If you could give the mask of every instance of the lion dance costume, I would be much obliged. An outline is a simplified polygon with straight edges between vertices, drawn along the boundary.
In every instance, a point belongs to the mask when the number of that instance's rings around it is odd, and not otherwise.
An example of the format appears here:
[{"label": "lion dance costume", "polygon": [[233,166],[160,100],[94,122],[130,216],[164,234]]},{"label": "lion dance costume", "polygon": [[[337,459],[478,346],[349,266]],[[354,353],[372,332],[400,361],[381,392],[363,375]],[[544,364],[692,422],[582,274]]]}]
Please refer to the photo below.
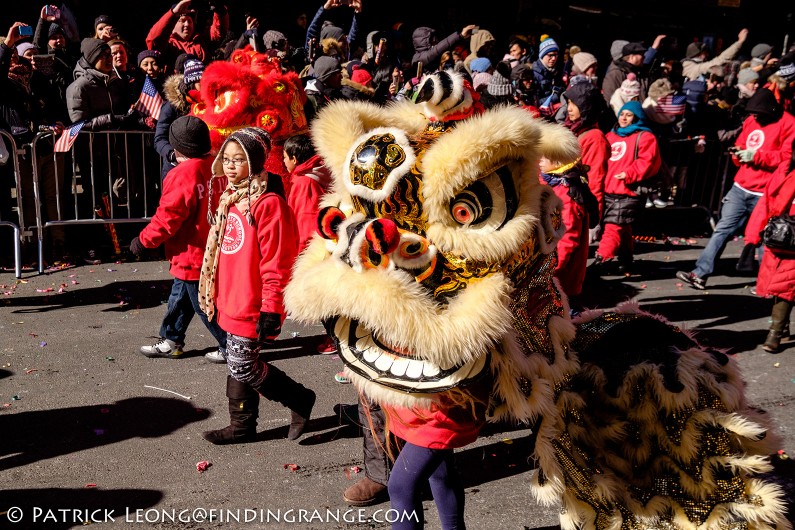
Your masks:
[{"label": "lion dance costume", "polygon": [[753,476],[772,468],[766,457],[775,447],[764,413],[746,405],[741,377],[733,360],[718,352],[707,351],[679,329],[629,305],[615,312],[589,312],[572,322],[565,297],[553,279],[556,242],[563,232],[560,199],[538,180],[538,157],[568,162],[580,156],[577,141],[566,129],[534,119],[522,109],[505,107],[484,111],[468,84],[456,74],[437,73],[423,79],[416,103],[404,101],[385,108],[358,102],[337,102],[322,111],[312,129],[315,144],[335,177],[335,188],[319,218],[319,233],[298,260],[285,302],[295,319],[328,322],[338,342],[347,373],[370,400],[392,406],[425,408],[453,389],[462,388],[488,373],[494,381],[488,410],[491,418],[533,423],[537,431],[532,491],[539,503],[560,503],[562,529],[787,529],[784,492],[778,485]]},{"label": "lion dance costume", "polygon": [[216,61],[207,66],[201,79],[200,101],[191,106],[191,114],[200,118],[207,124],[210,130],[213,150],[217,151],[230,134],[244,127],[255,126],[265,130],[271,135],[272,145],[265,167],[267,171],[282,176],[285,193],[289,193],[289,175],[283,163],[283,143],[290,136],[307,132],[307,122],[304,111],[306,97],[299,78],[294,72],[283,73],[279,58],[252,51],[250,46],[233,53],[229,61]]}]

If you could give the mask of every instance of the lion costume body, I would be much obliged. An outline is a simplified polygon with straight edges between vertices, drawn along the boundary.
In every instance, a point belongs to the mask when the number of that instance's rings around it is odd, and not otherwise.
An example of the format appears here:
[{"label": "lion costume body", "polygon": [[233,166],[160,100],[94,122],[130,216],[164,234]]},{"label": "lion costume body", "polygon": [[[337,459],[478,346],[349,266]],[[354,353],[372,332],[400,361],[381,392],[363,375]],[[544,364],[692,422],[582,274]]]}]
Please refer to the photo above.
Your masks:
[{"label": "lion costume body", "polygon": [[486,374],[494,381],[488,409],[489,418],[536,424],[534,496],[545,505],[560,502],[562,529],[786,529],[784,494],[779,486],[751,476],[771,468],[764,455],[773,452],[764,414],[747,407],[736,363],[720,353],[705,351],[684,332],[631,306],[614,313],[589,312],[572,323],[565,298],[553,278],[556,243],[564,231],[559,198],[538,180],[538,157],[570,162],[580,155],[576,139],[564,128],[536,120],[521,109],[505,107],[484,112],[467,82],[455,74],[438,73],[424,79],[416,103],[403,102],[384,108],[357,102],[337,102],[322,111],[312,129],[314,142],[336,180],[319,218],[319,233],[299,258],[285,298],[289,312],[299,321],[328,321],[340,348],[340,355],[356,387],[373,401],[390,406],[425,409],[451,389],[464,388]]}]

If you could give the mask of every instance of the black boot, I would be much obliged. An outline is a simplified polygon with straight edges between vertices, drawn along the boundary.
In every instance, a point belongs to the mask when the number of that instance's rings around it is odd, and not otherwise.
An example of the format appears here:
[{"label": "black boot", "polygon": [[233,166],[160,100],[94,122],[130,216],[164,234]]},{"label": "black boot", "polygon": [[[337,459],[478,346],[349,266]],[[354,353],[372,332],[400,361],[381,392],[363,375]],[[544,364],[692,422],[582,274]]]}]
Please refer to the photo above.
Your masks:
[{"label": "black boot", "polygon": [[771,318],[772,321],[770,329],[762,348],[766,351],[774,353],[779,351],[781,340],[789,336],[789,324],[792,307],[792,303],[779,297],[775,297]]},{"label": "black boot", "polygon": [[231,376],[227,376],[227,392],[230,420],[230,425],[220,430],[206,431],[201,435],[207,440],[216,445],[223,445],[252,442],[256,440],[256,429],[259,406],[259,394],[250,385],[236,380]]},{"label": "black boot", "polygon": [[268,363],[268,373],[264,381],[257,389],[261,395],[268,399],[282,404],[291,410],[291,421],[288,436],[288,440],[294,440],[301,436],[309,420],[316,398],[315,392],[296,382],[281,370]]}]

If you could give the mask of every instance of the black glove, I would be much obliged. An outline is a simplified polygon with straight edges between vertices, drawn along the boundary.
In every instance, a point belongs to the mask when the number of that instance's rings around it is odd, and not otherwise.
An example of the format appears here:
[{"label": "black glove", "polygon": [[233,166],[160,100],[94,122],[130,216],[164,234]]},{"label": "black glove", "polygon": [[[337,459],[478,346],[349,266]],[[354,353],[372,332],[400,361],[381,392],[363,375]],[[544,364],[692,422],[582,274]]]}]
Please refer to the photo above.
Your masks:
[{"label": "black glove", "polygon": [[138,257],[142,255],[145,252],[146,248],[141,242],[138,236],[137,236],[132,239],[130,246],[130,252],[134,255]]},{"label": "black glove", "polygon": [[278,313],[264,312],[260,312],[260,316],[256,326],[256,331],[260,342],[271,342],[281,331],[281,317]]}]

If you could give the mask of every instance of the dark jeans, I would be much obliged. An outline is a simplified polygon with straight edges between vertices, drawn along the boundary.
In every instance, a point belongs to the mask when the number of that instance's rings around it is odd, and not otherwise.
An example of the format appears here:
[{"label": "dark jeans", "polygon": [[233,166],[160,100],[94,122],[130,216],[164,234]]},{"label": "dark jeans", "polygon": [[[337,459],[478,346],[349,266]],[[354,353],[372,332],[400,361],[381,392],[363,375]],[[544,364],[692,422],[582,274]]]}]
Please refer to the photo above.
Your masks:
[{"label": "dark jeans", "polygon": [[389,477],[388,490],[392,509],[397,510],[400,517],[392,526],[392,530],[405,530],[420,529],[424,527],[422,500],[422,490],[425,483],[429,483],[437,509],[443,530],[461,530],[465,528],[464,519],[464,487],[454,465],[454,454],[452,449],[445,450],[420,447],[407,442],[402,448]]},{"label": "dark jeans", "polygon": [[160,336],[184,345],[186,333],[193,316],[197,314],[216,340],[221,350],[226,351],[227,335],[218,325],[214,319],[211,323],[200,307],[198,297],[199,281],[185,281],[174,278],[172,289],[168,301],[167,311],[162,323],[160,331]]}]

